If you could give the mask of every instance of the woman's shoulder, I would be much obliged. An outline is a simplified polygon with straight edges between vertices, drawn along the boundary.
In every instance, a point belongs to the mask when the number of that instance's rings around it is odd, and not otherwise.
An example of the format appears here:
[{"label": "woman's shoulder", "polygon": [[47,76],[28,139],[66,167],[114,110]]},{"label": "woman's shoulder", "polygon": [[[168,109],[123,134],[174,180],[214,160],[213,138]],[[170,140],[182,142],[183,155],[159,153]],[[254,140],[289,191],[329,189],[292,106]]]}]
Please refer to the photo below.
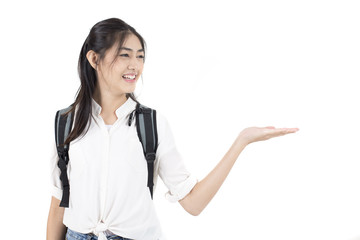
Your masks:
[{"label": "woman's shoulder", "polygon": [[163,113],[163,112],[155,107],[141,103],[140,104],[139,102],[140,106],[142,106],[149,109],[155,110],[156,114],[156,119],[158,126],[159,124],[161,125],[168,124],[168,122],[167,118]]},{"label": "woman's shoulder", "polygon": [[164,140],[164,139],[168,139],[168,140],[173,138],[173,132],[171,126],[171,120],[161,111],[156,111],[157,119],[157,129],[159,140],[160,142]]},{"label": "woman's shoulder", "polygon": [[156,113],[157,122],[160,123],[160,122],[163,123],[167,123],[168,121],[166,117],[163,113],[163,112],[157,110]]},{"label": "woman's shoulder", "polygon": [[145,107],[145,108],[149,108],[156,111],[156,122],[157,132],[159,139],[160,141],[160,139],[169,137],[169,134],[171,134],[171,130],[169,122],[170,122],[166,112],[165,112],[161,109],[160,109],[155,106],[144,104],[140,102],[139,104]]}]

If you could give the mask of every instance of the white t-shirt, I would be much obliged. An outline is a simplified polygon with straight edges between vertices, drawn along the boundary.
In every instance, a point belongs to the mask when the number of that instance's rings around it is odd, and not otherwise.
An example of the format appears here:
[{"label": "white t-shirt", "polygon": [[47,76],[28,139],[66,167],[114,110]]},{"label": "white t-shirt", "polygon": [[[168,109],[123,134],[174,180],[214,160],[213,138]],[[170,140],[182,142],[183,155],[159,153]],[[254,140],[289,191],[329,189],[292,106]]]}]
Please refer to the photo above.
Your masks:
[{"label": "white t-shirt", "polygon": [[[99,240],[106,239],[104,233],[107,229],[117,235],[127,238],[139,240],[164,240],[147,183],[147,165],[144,156],[142,146],[137,135],[135,120],[128,126],[129,114],[136,108],[136,102],[130,98],[116,110],[117,120],[113,125],[107,127],[100,115],[102,107],[92,98],[92,115],[90,128],[84,137],[71,142],[69,152],[68,176],[70,184],[69,208],[65,208],[63,223],[72,230],[83,233],[93,233],[99,236]],[[157,113],[158,146],[154,170],[154,183],[156,187],[157,175],[161,178],[169,190],[166,194],[166,198],[171,202],[175,202],[186,196],[197,183],[197,179],[188,172],[179,153],[176,148],[171,130],[167,121],[161,114]],[[54,146],[51,161],[51,173],[52,195],[61,201],[62,187],[60,179],[60,170],[57,165],[58,157],[54,137]]]}]

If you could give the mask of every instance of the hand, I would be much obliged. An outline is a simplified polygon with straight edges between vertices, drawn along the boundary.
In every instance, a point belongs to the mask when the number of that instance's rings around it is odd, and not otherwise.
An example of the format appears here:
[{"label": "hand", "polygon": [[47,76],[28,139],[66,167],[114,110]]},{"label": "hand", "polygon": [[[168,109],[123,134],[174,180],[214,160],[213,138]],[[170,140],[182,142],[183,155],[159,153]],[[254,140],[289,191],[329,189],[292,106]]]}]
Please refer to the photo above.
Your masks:
[{"label": "hand", "polygon": [[262,127],[264,128],[256,127],[250,127],[245,129],[239,134],[238,139],[243,141],[247,144],[254,143],[252,142],[262,141],[270,139],[274,137],[282,136],[290,133],[294,133],[298,131],[300,129],[296,128],[276,128],[272,126],[268,127]]}]

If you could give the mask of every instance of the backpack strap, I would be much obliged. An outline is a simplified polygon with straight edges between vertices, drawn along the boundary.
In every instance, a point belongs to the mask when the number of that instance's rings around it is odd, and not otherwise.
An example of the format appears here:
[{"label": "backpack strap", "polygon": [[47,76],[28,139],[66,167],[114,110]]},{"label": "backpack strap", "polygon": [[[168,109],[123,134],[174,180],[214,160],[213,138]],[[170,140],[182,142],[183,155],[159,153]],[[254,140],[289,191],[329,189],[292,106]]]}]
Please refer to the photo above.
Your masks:
[{"label": "backpack strap", "polygon": [[55,119],[55,139],[59,158],[58,165],[61,171],[60,178],[63,188],[63,193],[61,202],[59,207],[69,207],[69,183],[67,173],[67,165],[69,161],[69,157],[68,152],[69,148],[69,144],[64,145],[64,141],[65,142],[72,128],[73,118],[73,114],[71,111],[66,117],[62,115],[70,110],[72,106],[68,106],[70,107],[57,111]]},{"label": "backpack strap", "polygon": [[144,155],[147,162],[148,174],[148,181],[147,185],[149,188],[152,199],[153,197],[153,192],[154,180],[153,182],[154,174],[154,163],[156,156],[156,152],[158,144],[157,128],[156,117],[156,110],[147,107],[138,103],[136,107],[135,113],[136,117],[136,124],[138,136],[143,148]]}]

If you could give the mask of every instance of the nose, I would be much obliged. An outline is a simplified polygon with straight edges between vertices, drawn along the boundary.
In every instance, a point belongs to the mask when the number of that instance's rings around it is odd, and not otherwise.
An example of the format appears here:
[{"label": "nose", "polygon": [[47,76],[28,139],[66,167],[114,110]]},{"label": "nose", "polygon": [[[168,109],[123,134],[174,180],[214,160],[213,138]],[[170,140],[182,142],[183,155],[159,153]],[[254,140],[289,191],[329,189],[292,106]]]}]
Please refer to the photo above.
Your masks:
[{"label": "nose", "polygon": [[128,67],[129,70],[138,70],[139,68],[139,63],[137,58],[136,57],[132,57],[130,61]]}]

